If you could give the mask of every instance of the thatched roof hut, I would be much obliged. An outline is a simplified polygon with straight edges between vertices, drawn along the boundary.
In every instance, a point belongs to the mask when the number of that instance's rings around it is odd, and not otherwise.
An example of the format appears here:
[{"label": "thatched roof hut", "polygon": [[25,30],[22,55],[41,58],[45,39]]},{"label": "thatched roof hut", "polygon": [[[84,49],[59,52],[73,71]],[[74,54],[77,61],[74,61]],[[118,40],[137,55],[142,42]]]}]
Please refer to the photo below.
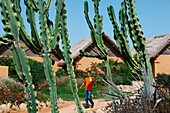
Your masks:
[{"label": "thatched roof hut", "polygon": [[[71,48],[72,55],[74,62],[72,63],[75,63],[79,61],[83,56],[81,55],[80,50],[84,50],[94,55],[99,55],[100,53],[100,51],[98,49],[93,43],[90,37],[86,38],[85,38],[81,40],[77,43]],[[103,39],[106,50],[107,51],[108,51],[109,58],[110,57],[117,57],[122,58],[121,54],[118,48],[115,44],[110,38],[111,37],[107,36],[104,32],[102,35],[103,35]],[[60,60],[58,65],[61,66],[65,65],[64,64],[64,61],[62,60]]]},{"label": "thatched roof hut", "polygon": [[[156,57],[160,54],[161,54],[161,53],[166,47],[167,46],[170,44],[170,33],[168,34],[161,35],[159,36],[155,36],[150,38],[146,38],[146,48],[149,55],[151,59],[155,58]],[[134,56],[135,52],[134,47],[132,50],[132,53]],[[169,52],[170,54],[170,49]]]}]

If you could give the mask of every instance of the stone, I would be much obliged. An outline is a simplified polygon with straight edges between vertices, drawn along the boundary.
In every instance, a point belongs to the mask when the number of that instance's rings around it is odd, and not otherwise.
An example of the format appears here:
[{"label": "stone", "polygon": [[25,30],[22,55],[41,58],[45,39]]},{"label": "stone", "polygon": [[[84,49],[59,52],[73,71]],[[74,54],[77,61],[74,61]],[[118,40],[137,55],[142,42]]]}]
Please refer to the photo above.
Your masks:
[{"label": "stone", "polygon": [[65,102],[62,98],[58,98],[58,100],[57,100],[59,104],[64,104]]},{"label": "stone", "polygon": [[3,113],[3,111],[4,110],[0,109],[0,113]]},{"label": "stone", "polygon": [[8,110],[9,109],[13,106],[12,105],[11,103],[7,103]]},{"label": "stone", "polygon": [[36,103],[39,104],[41,102],[37,100],[36,99]]},{"label": "stone", "polygon": [[43,108],[47,107],[45,106],[47,105],[43,102],[41,102],[42,109]]},{"label": "stone", "polygon": [[19,106],[20,109],[22,110],[26,110],[27,108],[26,109],[26,104],[25,103],[21,103]]},{"label": "stone", "polygon": [[46,105],[47,107],[51,107],[51,103],[48,101],[47,100]]},{"label": "stone", "polygon": [[0,108],[3,112],[4,113],[8,113],[10,110],[7,106],[6,104],[2,104],[1,106],[0,104]]},{"label": "stone", "polygon": [[106,113],[100,109],[99,109],[95,112],[98,113]]},{"label": "stone", "polygon": [[19,107],[15,105],[13,105],[11,109],[15,111],[19,111]]}]

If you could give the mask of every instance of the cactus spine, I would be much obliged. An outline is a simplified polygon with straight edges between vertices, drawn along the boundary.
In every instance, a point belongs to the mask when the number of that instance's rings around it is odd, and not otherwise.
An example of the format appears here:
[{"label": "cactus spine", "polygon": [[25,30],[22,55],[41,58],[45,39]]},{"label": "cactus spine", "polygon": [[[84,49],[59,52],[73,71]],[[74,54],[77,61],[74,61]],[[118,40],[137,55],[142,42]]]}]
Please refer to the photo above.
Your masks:
[{"label": "cactus spine", "polygon": [[[145,97],[150,97],[153,95],[154,91],[154,89],[152,85],[154,85],[154,82],[150,60],[149,56],[146,50],[145,42],[145,38],[140,24],[139,20],[137,16],[135,5],[136,1],[134,0],[124,0],[121,5],[122,5],[122,7],[119,12],[119,19],[121,26],[121,30],[119,27],[116,21],[116,17],[115,16],[113,7],[111,6],[108,7],[108,12],[109,16],[114,28],[114,38],[116,41],[121,51],[122,55],[124,58],[126,63],[131,67],[132,71],[138,74],[138,75],[142,74],[143,76],[144,86],[144,90],[143,88],[142,92]],[[132,56],[130,52],[130,47],[129,49],[127,38],[128,38],[127,31],[128,31],[130,37],[133,43],[134,48],[136,51],[137,60],[136,58],[135,60]]]},{"label": "cactus spine", "polygon": [[32,80],[30,71],[30,67],[29,67],[25,52],[24,51],[21,47],[20,45],[19,38],[20,23],[19,23],[16,11],[14,7],[14,4],[9,0],[5,0],[7,1],[0,1],[0,6],[2,10],[1,13],[3,18],[2,19],[3,25],[4,23],[4,28],[3,28],[6,34],[5,36],[1,36],[0,39],[2,44],[6,44],[8,43],[10,44],[13,55],[13,58],[16,65],[16,70],[21,80],[22,79],[24,82],[25,89],[26,93],[27,103],[27,108],[29,113],[35,113],[37,112],[36,97],[35,99],[34,89],[32,84]]}]

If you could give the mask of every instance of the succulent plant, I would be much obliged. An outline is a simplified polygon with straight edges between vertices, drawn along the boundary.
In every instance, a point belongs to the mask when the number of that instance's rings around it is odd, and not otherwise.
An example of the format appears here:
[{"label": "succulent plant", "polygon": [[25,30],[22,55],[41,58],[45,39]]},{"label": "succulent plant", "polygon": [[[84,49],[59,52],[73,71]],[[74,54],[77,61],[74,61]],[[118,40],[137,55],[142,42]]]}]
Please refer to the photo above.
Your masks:
[{"label": "succulent plant", "polygon": [[15,9],[15,5],[10,1],[12,0],[7,0],[5,1],[1,0],[0,3],[2,17],[2,21],[4,25],[4,28],[5,34],[3,37],[1,34],[0,39],[0,43],[4,44],[8,44],[10,47],[12,51],[14,61],[16,65],[16,69],[19,76],[24,82],[25,89],[26,93],[27,103],[28,112],[31,113],[36,113],[37,111],[37,106],[36,101],[33,84],[32,83],[32,79],[30,71],[30,68],[28,64],[28,60],[27,60],[25,52],[21,46],[20,45],[19,33],[21,24],[20,24],[19,20],[17,16],[17,10]]},{"label": "succulent plant", "polygon": [[[130,66],[133,72],[139,75],[141,75],[143,76],[144,86],[143,84],[142,94],[146,97],[152,98],[154,92],[154,88],[153,86],[155,83],[153,76],[150,60],[150,58],[147,52],[145,44],[145,39],[144,34],[141,27],[137,14],[135,5],[136,1],[137,0],[124,0],[121,5],[122,7],[119,12],[119,19],[121,27],[122,28],[119,28],[114,11],[113,7],[111,6],[110,6],[107,8],[108,12],[108,14],[112,23],[114,30],[113,29],[114,35],[114,39],[116,40],[117,44],[119,47],[125,62]],[[136,59],[134,58],[133,57],[130,51],[130,48],[128,44],[128,36],[129,36],[133,43],[133,46],[136,51]]]},{"label": "succulent plant", "polygon": [[[22,49],[16,47],[20,47],[20,39],[23,41],[32,52],[39,55],[43,57],[44,68],[46,79],[50,87],[50,97],[52,109],[52,113],[60,112],[58,111],[57,102],[57,97],[56,78],[54,75],[54,71],[53,71],[51,55],[58,55],[62,57],[65,61],[67,65],[67,69],[68,73],[70,76],[70,86],[73,93],[73,95],[75,99],[77,107],[79,113],[83,113],[84,112],[77,93],[77,85],[75,77],[74,69],[72,65],[72,59],[70,49],[70,43],[68,37],[66,25],[66,12],[64,0],[56,0],[55,7],[56,5],[56,15],[54,25],[53,27],[53,22],[49,19],[49,15],[48,12],[50,7],[52,3],[52,0],[38,0],[40,1],[32,0],[24,0],[25,6],[26,6],[26,10],[27,22],[29,23],[31,31],[31,36],[27,33],[21,13],[20,0],[9,0],[5,1],[1,1],[1,7],[2,11],[1,12],[4,19],[1,21],[5,24],[4,31],[8,34],[4,36],[0,36],[0,42],[3,42],[3,44],[7,44],[10,43],[13,50],[13,54],[14,60],[16,63],[17,71],[19,75],[22,75],[27,77],[28,75],[26,75],[29,71],[29,68],[27,63],[25,62],[27,61],[25,53]],[[31,113],[37,112],[36,110],[32,111],[32,107],[36,109],[35,97],[32,93],[35,91],[30,91],[30,89],[26,89],[28,97],[28,102],[30,102],[31,98],[33,103],[27,104],[28,108],[28,112]],[[39,16],[39,30],[36,25],[36,20],[35,14],[36,12]],[[63,52],[60,50],[59,45],[59,41],[61,37],[63,44]],[[26,80],[25,84],[30,88],[31,88],[30,84],[32,83],[30,78],[26,78],[30,80],[29,82],[24,78],[20,78]],[[21,74],[22,68],[27,70],[28,72],[24,72]],[[23,62],[19,61],[22,60],[26,64],[24,65],[19,64]],[[20,53],[22,55],[21,58],[19,57]],[[17,49],[21,50],[19,51],[19,53]],[[29,75],[31,77],[30,72]],[[40,31],[40,33],[37,32]]]}]

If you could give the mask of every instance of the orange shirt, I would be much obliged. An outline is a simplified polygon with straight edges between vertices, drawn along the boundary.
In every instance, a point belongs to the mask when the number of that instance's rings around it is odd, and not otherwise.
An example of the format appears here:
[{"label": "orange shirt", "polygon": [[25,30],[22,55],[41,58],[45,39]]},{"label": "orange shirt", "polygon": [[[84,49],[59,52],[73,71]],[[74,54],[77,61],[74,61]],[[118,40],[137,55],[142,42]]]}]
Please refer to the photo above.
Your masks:
[{"label": "orange shirt", "polygon": [[92,85],[94,81],[94,78],[92,77],[86,77],[84,81],[86,88],[85,86],[85,90],[92,90]]}]

